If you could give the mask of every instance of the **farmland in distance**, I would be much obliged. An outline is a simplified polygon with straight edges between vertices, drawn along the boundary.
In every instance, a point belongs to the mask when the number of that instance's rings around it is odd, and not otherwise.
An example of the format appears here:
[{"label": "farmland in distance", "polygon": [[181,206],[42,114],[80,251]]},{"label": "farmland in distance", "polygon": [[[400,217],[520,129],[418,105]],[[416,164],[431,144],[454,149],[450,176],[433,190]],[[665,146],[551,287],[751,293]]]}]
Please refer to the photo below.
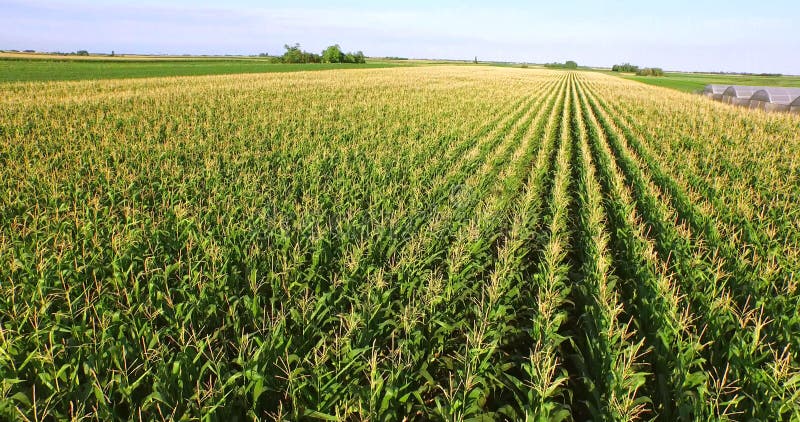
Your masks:
[{"label": "farmland in distance", "polygon": [[414,65],[403,61],[380,60],[372,60],[368,63],[355,64],[343,63],[313,63],[305,64],[283,63],[273,63],[264,58],[248,57],[190,57],[172,56],[168,57],[148,56],[127,56],[123,57],[95,56],[62,56],[39,54],[24,54],[0,53],[0,83],[13,82],[27,82],[118,79],[238,74],[253,73],[280,73],[306,71],[375,68],[382,68]]},{"label": "farmland in distance", "polygon": [[277,419],[464,420],[472,418],[550,420],[695,420],[800,419],[800,320],[796,273],[800,272],[800,116],[735,108],[700,97],[597,73],[473,66],[424,67],[72,82],[0,84],[0,403],[0,419]]},{"label": "farmland in distance", "polygon": [[700,73],[667,72],[664,76],[659,77],[637,76],[633,74],[620,74],[621,77],[652,85],[666,87],[690,93],[698,93],[702,91],[705,86],[709,84],[766,86],[785,87],[800,87],[800,76],[786,75],[750,75],[728,74]]}]

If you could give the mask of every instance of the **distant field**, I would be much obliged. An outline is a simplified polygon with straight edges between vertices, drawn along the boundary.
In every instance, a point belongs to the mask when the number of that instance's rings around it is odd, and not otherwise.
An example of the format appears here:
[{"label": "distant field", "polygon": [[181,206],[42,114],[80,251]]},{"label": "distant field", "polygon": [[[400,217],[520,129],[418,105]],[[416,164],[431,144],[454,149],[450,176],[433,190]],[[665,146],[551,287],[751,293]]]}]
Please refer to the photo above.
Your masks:
[{"label": "distant field", "polygon": [[74,54],[32,53],[4,51],[0,53],[0,59],[48,60],[90,61],[174,61],[178,60],[183,61],[210,60],[256,60],[263,61],[265,58],[252,56],[240,56],[184,55],[152,55],[130,54],[120,54],[113,56],[102,54],[92,54],[84,56]]},{"label": "distant field", "polygon": [[684,73],[668,73],[662,77],[654,77],[638,76],[627,74],[619,74],[615,72],[607,72],[605,73],[619,75],[624,78],[641,82],[652,85],[666,87],[686,92],[696,92],[701,90],[708,84],[754,85],[757,86],[775,86],[800,87],[800,76],[765,76],[743,75],[702,74]]},{"label": "distant field", "polygon": [[288,72],[318,70],[392,67],[409,65],[387,61],[377,61],[364,64],[273,64],[263,59],[251,58],[182,58],[178,57],[162,58],[140,56],[133,58],[90,57],[86,58],[60,57],[56,59],[48,58],[19,58],[0,54],[0,82],[58,81],[139,78],[177,76],[221,75],[230,74]]}]

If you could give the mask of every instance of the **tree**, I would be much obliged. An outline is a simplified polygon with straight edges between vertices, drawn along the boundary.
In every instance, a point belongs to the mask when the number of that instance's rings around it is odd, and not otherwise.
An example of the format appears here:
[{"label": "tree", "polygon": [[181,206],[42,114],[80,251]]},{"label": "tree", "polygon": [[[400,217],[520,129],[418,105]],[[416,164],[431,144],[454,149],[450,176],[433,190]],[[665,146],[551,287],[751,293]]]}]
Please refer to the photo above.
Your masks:
[{"label": "tree", "polygon": [[478,64],[478,60],[476,55],[474,59],[474,64]]},{"label": "tree", "polygon": [[285,63],[303,63],[304,58],[299,43],[297,43],[292,46],[287,44],[283,46],[286,50],[282,57],[282,61]]},{"label": "tree", "polygon": [[660,68],[644,68],[639,70],[636,74],[639,76],[664,76],[664,71]]},{"label": "tree", "polygon": [[569,60],[571,61],[567,61],[564,63],[546,63],[544,66],[548,68],[572,69],[576,69],[578,68],[578,64],[574,61]]},{"label": "tree", "polygon": [[304,51],[302,53],[302,63],[321,63],[322,61],[321,56],[317,54]]},{"label": "tree", "polygon": [[362,51],[358,51],[354,54],[355,60],[354,64],[355,63],[362,64],[366,63],[364,54]]},{"label": "tree", "polygon": [[639,67],[626,62],[627,63],[620,64],[616,64],[612,67],[612,71],[619,72],[625,72],[634,73],[639,71]]},{"label": "tree", "polygon": [[346,58],[339,45],[335,44],[326,48],[322,53],[322,61],[326,63],[339,63],[346,62],[345,60]]},{"label": "tree", "polygon": [[87,50],[78,50],[76,53],[76,55],[81,56],[88,56],[89,54]]},{"label": "tree", "polygon": [[[280,58],[274,57],[270,57],[271,60],[278,60],[284,63],[365,63],[365,59],[364,54],[360,51],[354,53],[350,52],[346,54],[342,52],[341,48],[338,44],[330,46],[324,50],[321,55],[302,50],[299,43],[292,45],[285,45],[286,52]],[[264,52],[263,56],[268,56]]]}]

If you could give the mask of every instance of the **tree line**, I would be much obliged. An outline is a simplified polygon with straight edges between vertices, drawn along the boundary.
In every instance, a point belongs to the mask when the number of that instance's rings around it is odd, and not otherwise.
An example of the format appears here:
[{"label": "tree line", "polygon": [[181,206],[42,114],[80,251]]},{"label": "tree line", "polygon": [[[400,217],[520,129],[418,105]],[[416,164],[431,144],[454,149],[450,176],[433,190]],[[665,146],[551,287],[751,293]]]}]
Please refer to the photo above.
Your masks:
[{"label": "tree line", "polygon": [[[325,49],[319,54],[303,50],[298,42],[293,45],[284,44],[285,52],[280,56],[271,57],[273,61],[280,63],[290,63],[294,64],[303,63],[355,63],[362,64],[366,62],[364,53],[362,51],[352,52],[344,52],[338,44],[331,45]],[[267,53],[258,54],[263,57],[270,57]]]},{"label": "tree line", "polygon": [[563,63],[553,62],[555,63],[548,63],[544,64],[544,67],[548,68],[571,69],[578,69],[578,65],[576,61],[568,60]]},{"label": "tree line", "polygon": [[655,68],[645,68],[639,69],[636,73],[636,75],[641,76],[664,76],[664,72],[661,68],[657,68],[653,67]]},{"label": "tree line", "polygon": [[621,64],[616,64],[612,66],[612,71],[617,72],[635,73],[639,71],[639,67],[626,62]]},{"label": "tree line", "polygon": [[664,74],[663,69],[655,67],[651,68],[648,67],[644,68],[638,68],[640,67],[626,62],[621,64],[616,64],[612,66],[612,71],[619,72],[634,73],[639,76],[663,76]]}]

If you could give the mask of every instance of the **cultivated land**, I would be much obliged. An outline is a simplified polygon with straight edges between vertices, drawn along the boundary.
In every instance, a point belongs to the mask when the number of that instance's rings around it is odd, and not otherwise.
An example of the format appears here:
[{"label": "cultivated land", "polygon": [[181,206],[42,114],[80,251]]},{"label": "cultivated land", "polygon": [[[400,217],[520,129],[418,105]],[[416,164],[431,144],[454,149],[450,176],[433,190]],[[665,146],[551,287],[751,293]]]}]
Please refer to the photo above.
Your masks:
[{"label": "cultivated land", "polygon": [[607,73],[616,74],[625,78],[653,85],[676,89],[685,92],[696,93],[702,91],[705,86],[709,84],[718,84],[764,86],[800,87],[800,76],[767,76],[745,75],[706,74],[698,73],[689,73],[667,72],[665,76],[659,77],[638,76],[631,74],[619,74],[616,72],[605,72]]},{"label": "cultivated land", "polygon": [[632,420],[792,419],[800,417],[800,317],[796,274],[800,271],[800,116],[735,108],[703,98],[595,73],[490,67],[440,66],[388,69],[82,82],[14,83],[0,85],[0,414],[4,418],[190,419],[273,418],[460,420],[475,417],[544,420]]},{"label": "cultivated land", "polygon": [[337,64],[325,63],[303,64],[277,64],[261,58],[226,58],[135,56],[111,57],[89,56],[59,56],[0,53],[0,82],[53,81],[139,78],[177,76],[190,76],[285,72],[344,69],[382,68],[413,65],[401,61],[373,60],[365,64]]}]

